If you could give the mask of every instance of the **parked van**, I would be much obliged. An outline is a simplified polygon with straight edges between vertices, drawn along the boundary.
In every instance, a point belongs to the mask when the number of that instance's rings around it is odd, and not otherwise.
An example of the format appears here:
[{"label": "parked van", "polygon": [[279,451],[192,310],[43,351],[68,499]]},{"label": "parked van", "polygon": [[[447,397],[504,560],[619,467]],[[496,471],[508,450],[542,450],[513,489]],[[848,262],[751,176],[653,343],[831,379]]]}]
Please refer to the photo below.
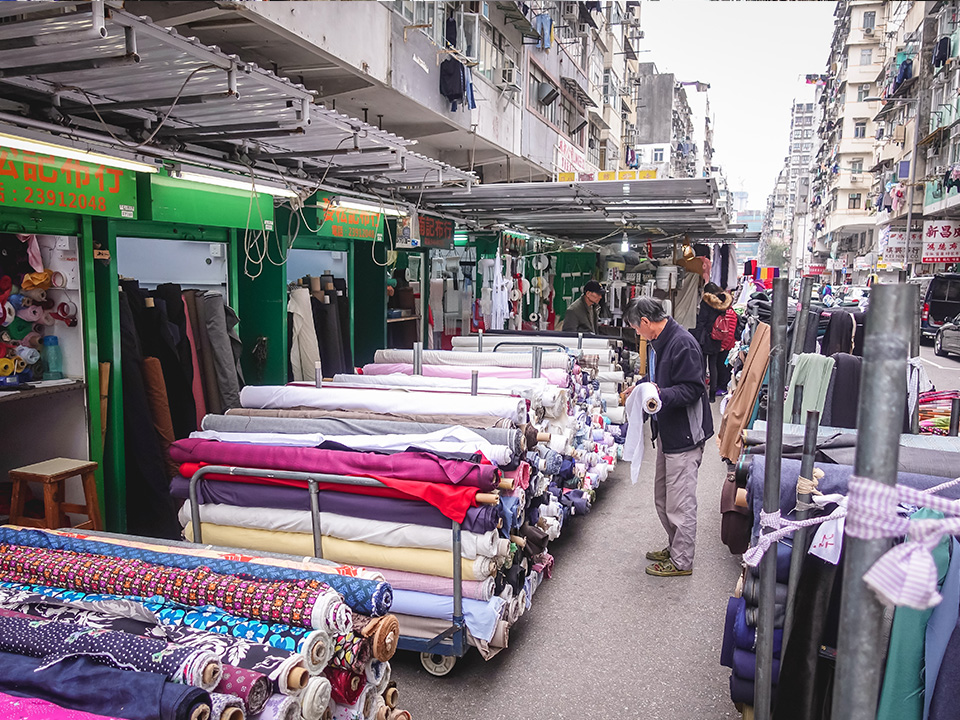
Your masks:
[{"label": "parked van", "polygon": [[936,334],[938,329],[945,323],[960,315],[960,273],[942,273],[934,276],[928,286],[921,311],[921,333],[924,338],[933,338]]}]

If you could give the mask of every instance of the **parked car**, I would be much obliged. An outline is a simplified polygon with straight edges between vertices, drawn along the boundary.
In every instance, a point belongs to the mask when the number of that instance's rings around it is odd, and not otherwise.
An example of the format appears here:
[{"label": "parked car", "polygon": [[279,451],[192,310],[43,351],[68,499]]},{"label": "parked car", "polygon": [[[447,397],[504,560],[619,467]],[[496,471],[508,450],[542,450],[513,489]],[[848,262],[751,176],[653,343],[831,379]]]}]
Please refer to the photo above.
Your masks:
[{"label": "parked car", "polygon": [[938,330],[944,323],[957,317],[960,312],[960,273],[940,273],[933,277],[928,285],[921,310],[921,333],[924,338],[935,338]]},{"label": "parked car", "polygon": [[870,288],[865,286],[844,286],[839,288],[837,294],[838,304],[841,306],[867,308],[869,301]]},{"label": "parked car", "polygon": [[936,333],[934,341],[934,350],[936,355],[941,356],[946,356],[952,354],[960,354],[960,314],[942,324]]}]

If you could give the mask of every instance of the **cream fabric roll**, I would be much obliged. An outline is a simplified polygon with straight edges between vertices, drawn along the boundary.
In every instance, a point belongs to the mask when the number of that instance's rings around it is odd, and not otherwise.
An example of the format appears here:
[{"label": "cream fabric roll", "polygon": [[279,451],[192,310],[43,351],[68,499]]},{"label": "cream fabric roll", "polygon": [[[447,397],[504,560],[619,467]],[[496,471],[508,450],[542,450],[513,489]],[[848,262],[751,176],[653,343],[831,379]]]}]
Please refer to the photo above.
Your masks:
[{"label": "cream fabric roll", "polygon": [[267,409],[313,408],[323,410],[366,411],[380,413],[421,413],[427,410],[432,414],[452,416],[465,415],[501,418],[522,423],[526,418],[526,402],[515,397],[486,395],[480,396],[410,391],[402,389],[315,387],[290,385],[292,386],[245,386],[241,392],[241,403],[244,408]]},{"label": "cream fabric roll", "polygon": [[[321,528],[323,536],[392,547],[422,548],[449,551],[452,547],[452,530],[406,523],[370,520],[320,512]],[[253,508],[222,504],[209,503],[200,505],[201,523],[282,532],[312,534],[311,512],[307,511],[267,508]],[[481,534],[461,531],[462,557],[472,560],[479,556],[495,558],[501,549],[497,532],[493,530],[488,533]],[[191,522],[190,503],[187,499],[178,514],[181,525],[185,527]]]},{"label": "cream fabric roll", "polygon": [[[323,555],[325,559],[339,563],[364,566],[371,566],[446,577],[453,577],[453,554],[449,551],[415,548],[394,548],[327,537],[322,540]],[[296,555],[313,555],[313,534],[272,531],[218,525],[203,522],[202,529],[204,543],[222,546]],[[469,580],[483,580],[495,574],[497,566],[495,560],[479,557],[474,559],[464,558],[462,566],[462,578]],[[184,527],[184,536],[192,541],[192,522]]]},{"label": "cream fabric roll", "polygon": [[606,404],[608,408],[611,408],[620,406],[620,397],[618,393],[602,393],[601,398]]},{"label": "cream fabric roll", "polygon": [[609,408],[606,414],[612,424],[620,425],[626,422],[626,412],[624,406]]},{"label": "cream fabric roll", "polygon": [[600,382],[623,383],[625,380],[624,373],[619,370],[608,370],[599,373],[596,379]]},{"label": "cream fabric roll", "polygon": [[[349,387],[380,386],[390,387],[433,388],[469,393],[471,382],[469,378],[450,378],[419,376],[396,373],[387,375],[361,375],[339,374],[334,376],[331,385]],[[541,396],[551,385],[545,378],[529,379],[530,380],[478,378],[478,392],[482,394],[505,395],[516,395],[529,400]]]},{"label": "cream fabric roll", "polygon": [[[522,368],[532,368],[532,353],[482,352],[482,353],[462,351],[424,351],[422,357],[423,364],[434,365],[478,366],[492,366]],[[374,361],[376,364],[387,363],[413,363],[413,350],[389,349],[376,350]],[[568,354],[559,352],[543,352],[541,367],[567,369],[572,362]]]},{"label": "cream fabric roll", "polygon": [[295,288],[290,293],[287,310],[292,314],[293,328],[290,352],[290,359],[294,381],[310,381],[314,379],[316,363],[321,361],[320,352],[313,319],[309,290],[305,288]]}]

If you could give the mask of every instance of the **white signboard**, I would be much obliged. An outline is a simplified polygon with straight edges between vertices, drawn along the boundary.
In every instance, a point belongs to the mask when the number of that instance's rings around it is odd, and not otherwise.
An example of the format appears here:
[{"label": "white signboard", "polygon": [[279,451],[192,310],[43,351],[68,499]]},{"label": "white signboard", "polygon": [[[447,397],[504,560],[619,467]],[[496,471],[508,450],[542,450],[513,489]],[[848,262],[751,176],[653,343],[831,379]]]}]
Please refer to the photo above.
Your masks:
[{"label": "white signboard", "polygon": [[881,250],[883,261],[886,265],[903,265],[907,263],[920,263],[921,251],[923,245],[923,233],[919,231],[912,231],[910,242],[910,259],[906,260],[906,233],[904,229],[894,229],[889,231],[886,247],[881,246]]},{"label": "white signboard", "polygon": [[947,263],[960,262],[960,220],[936,220],[924,222],[922,253],[922,263]]},{"label": "white signboard", "polygon": [[578,173],[590,171],[590,167],[587,162],[584,153],[562,137],[558,137],[556,149],[557,151],[557,160],[556,167],[557,173],[567,173],[571,172]]}]

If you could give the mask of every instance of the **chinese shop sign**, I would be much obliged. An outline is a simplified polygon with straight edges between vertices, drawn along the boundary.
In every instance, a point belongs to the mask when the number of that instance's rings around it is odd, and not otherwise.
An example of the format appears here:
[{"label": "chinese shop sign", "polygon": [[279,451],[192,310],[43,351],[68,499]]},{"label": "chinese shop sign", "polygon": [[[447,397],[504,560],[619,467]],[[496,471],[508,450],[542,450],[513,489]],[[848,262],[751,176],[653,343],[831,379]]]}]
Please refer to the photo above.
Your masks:
[{"label": "chinese shop sign", "polygon": [[431,248],[452,249],[454,245],[454,222],[451,220],[419,214],[419,230],[422,247]]},{"label": "chinese shop sign", "polygon": [[0,204],[27,208],[97,216],[136,219],[136,175],[133,171],[0,146]]},{"label": "chinese shop sign", "polygon": [[949,263],[960,262],[960,221],[948,220],[940,220],[936,221],[924,221],[923,238],[922,263]]}]

